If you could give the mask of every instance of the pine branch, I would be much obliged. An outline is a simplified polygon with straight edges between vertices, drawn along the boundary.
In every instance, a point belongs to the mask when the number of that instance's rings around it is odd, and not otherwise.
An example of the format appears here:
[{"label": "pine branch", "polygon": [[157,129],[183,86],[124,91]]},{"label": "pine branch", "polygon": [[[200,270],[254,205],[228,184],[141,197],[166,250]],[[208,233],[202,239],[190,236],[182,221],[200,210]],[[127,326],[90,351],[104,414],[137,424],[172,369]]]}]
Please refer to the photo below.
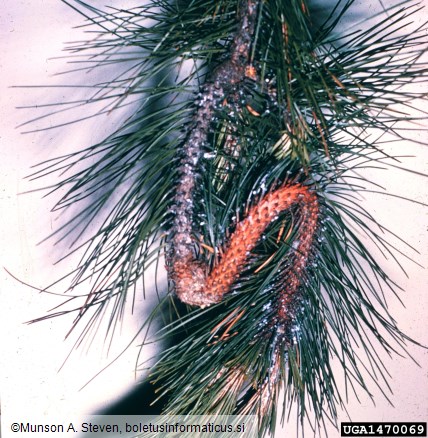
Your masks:
[{"label": "pine branch", "polygon": [[[161,263],[165,255],[170,283],[163,307],[170,307],[172,316],[158,335],[159,339],[181,338],[163,351],[149,373],[168,414],[229,415],[259,415],[259,433],[273,432],[282,393],[285,406],[296,405],[301,420],[311,417],[317,430],[329,418],[334,424],[339,406],[346,406],[331,366],[334,357],[342,364],[347,385],[357,394],[361,389],[371,396],[372,385],[387,389],[387,371],[378,359],[378,349],[405,355],[407,342],[413,342],[397,326],[387,307],[386,291],[397,295],[398,288],[363,241],[363,236],[400,266],[400,251],[389,242],[393,235],[360,205],[359,192],[378,190],[375,184],[363,176],[366,169],[397,164],[398,159],[383,151],[384,136],[401,141],[401,128],[413,118],[406,113],[422,95],[406,90],[408,84],[427,81],[428,68],[419,58],[426,49],[426,25],[402,34],[419,6],[406,1],[388,11],[388,16],[344,32],[337,32],[353,1],[339,1],[323,23],[314,22],[309,3],[299,0],[255,0],[170,2],[158,0],[138,9],[103,11],[77,0],[69,4],[87,18],[98,33],[91,43],[83,42],[70,47],[79,70],[113,64],[123,68],[109,83],[93,83],[89,100],[65,103],[70,106],[104,102],[103,114],[139,101],[139,107],[114,134],[94,146],[45,163],[32,176],[35,180],[56,172],[64,178],[48,190],[65,192],[54,209],[61,210],[77,204],[85,207],[68,223],[54,233],[62,239],[72,232],[86,253],[73,275],[68,292],[96,277],[83,302],[39,319],[77,311],[74,329],[85,316],[90,319],[81,336],[85,336],[104,313],[109,313],[109,336],[123,315],[126,298],[152,263]],[[85,242],[78,240],[91,222],[106,208],[108,213],[102,227]],[[123,198],[115,200],[113,195],[126,187]],[[77,162],[84,170],[74,171]]]}]

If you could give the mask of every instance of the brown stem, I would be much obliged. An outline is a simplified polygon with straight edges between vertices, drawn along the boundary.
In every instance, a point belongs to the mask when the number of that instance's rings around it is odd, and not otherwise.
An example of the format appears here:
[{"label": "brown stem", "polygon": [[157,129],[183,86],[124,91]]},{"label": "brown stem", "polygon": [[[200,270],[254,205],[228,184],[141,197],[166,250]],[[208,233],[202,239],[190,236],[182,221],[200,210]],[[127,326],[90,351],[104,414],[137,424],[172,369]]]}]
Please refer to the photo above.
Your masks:
[{"label": "brown stem", "polygon": [[248,257],[266,229],[283,212],[295,205],[299,206],[300,227],[296,240],[295,255],[292,268],[286,281],[280,300],[278,314],[279,320],[284,321],[288,318],[287,311],[288,305],[298,288],[300,283],[301,273],[305,268],[311,248],[319,214],[319,209],[317,197],[308,187],[298,184],[289,184],[269,193],[257,204],[250,209],[246,218],[238,224],[235,231],[231,236],[226,250],[218,265],[207,276],[207,269],[203,264],[192,257],[175,259],[172,270],[176,293],[180,300],[188,304],[204,307],[221,301],[226,293],[230,291],[231,287],[247,264]]},{"label": "brown stem", "polygon": [[177,293],[180,297],[179,271],[176,267],[177,262],[184,261],[189,269],[195,268],[195,279],[199,278],[201,274],[195,254],[192,236],[194,217],[194,196],[197,178],[201,171],[200,162],[208,137],[211,123],[216,107],[220,107],[225,98],[238,84],[244,80],[250,54],[251,39],[255,28],[258,0],[242,0],[238,12],[238,29],[233,38],[230,51],[230,58],[217,67],[201,91],[198,103],[198,108],[191,126],[189,128],[189,135],[184,145],[178,170],[180,174],[172,209],[175,216],[171,235],[170,250],[167,256],[167,261],[170,266],[170,277],[176,284]]},{"label": "brown stem", "polygon": [[232,41],[229,58],[215,70],[200,94],[197,111],[184,146],[179,168],[180,176],[177,188],[173,210],[175,216],[168,260],[170,279],[174,284],[176,294],[182,302],[203,307],[219,302],[230,289],[247,263],[248,256],[270,223],[276,219],[279,214],[295,205],[299,205],[301,222],[293,268],[290,273],[280,299],[278,314],[279,321],[287,320],[287,308],[299,285],[300,273],[305,267],[310,250],[318,216],[318,204],[315,195],[306,187],[298,184],[288,185],[269,193],[255,206],[251,208],[248,215],[237,227],[219,264],[208,274],[208,268],[196,258],[192,233],[194,229],[194,209],[196,181],[200,171],[200,161],[209,133],[211,123],[216,107],[220,107],[226,96],[244,80],[249,62],[251,42],[255,28],[258,0],[242,0],[238,12],[238,29]]}]

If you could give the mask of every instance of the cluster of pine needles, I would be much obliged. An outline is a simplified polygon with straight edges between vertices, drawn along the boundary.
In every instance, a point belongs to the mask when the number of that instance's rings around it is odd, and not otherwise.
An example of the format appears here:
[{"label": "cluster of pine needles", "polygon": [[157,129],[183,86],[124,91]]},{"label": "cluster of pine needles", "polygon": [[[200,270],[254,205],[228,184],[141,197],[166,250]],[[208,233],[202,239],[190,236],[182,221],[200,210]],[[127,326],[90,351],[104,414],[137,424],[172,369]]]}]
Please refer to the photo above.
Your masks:
[{"label": "cluster of pine needles", "polygon": [[[302,423],[307,417],[316,429],[336,419],[338,406],[345,407],[348,394],[341,394],[332,367],[333,359],[342,365],[347,391],[372,393],[371,386],[388,389],[387,371],[379,358],[382,351],[405,353],[409,338],[399,330],[387,307],[387,298],[400,290],[367,247],[367,242],[399,266],[401,253],[391,242],[395,237],[365,209],[359,193],[381,193],[382,189],[365,177],[365,171],[400,161],[382,151],[386,141],[403,141],[402,129],[415,118],[409,115],[421,95],[408,91],[408,85],[427,80],[427,67],[420,59],[426,48],[426,26],[411,25],[419,6],[412,1],[404,1],[385,12],[353,26],[343,26],[354,0],[341,0],[317,16],[309,0],[268,0],[258,2],[257,21],[252,43],[251,63],[255,70],[254,78],[247,78],[235,99],[226,99],[214,118],[202,162],[195,212],[195,234],[207,265],[215,265],[234,227],[265,194],[286,182],[309,184],[317,194],[320,206],[320,219],[308,263],[300,277],[299,298],[288,343],[278,343],[275,330],[266,336],[266,328],[272,320],[283,270],[287,268],[297,240],[298,218],[293,210],[285,212],[265,231],[234,288],[222,302],[202,309],[182,305],[160,282],[158,307],[142,324],[142,332],[160,318],[165,321],[154,337],[165,345],[148,372],[166,414],[223,415],[260,414],[260,401],[255,394],[275,374],[259,425],[259,434],[274,433],[277,413],[297,407]],[[79,206],[78,213],[54,234],[61,237],[75,235],[76,247],[86,249],[82,261],[67,279],[69,292],[82,285],[90,288],[82,301],[39,319],[76,312],[75,328],[86,321],[78,342],[91,333],[101,317],[109,318],[107,338],[112,338],[117,323],[124,317],[126,303],[138,290],[152,264],[162,271],[173,219],[171,204],[179,176],[179,155],[197,109],[198,93],[212,71],[226,58],[237,24],[238,0],[153,0],[131,10],[99,9],[78,0],[67,3],[86,18],[88,28],[96,37],[68,47],[81,71],[114,64],[117,74],[110,81],[91,84],[83,101],[61,103],[69,107],[101,103],[104,107],[90,117],[128,107],[137,108],[116,131],[101,142],[40,165],[31,178],[38,179],[57,172],[64,175],[50,191],[64,193],[53,210]],[[81,241],[87,226],[103,212],[105,221],[89,239]],[[272,356],[280,357],[278,369],[272,370]]]}]

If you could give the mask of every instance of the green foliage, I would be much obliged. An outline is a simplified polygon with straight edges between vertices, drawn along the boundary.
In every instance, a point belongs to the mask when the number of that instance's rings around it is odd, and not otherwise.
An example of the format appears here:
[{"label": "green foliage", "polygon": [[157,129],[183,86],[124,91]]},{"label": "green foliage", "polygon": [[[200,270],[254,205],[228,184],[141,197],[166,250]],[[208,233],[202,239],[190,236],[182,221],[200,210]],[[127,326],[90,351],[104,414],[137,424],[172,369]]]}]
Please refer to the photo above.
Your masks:
[{"label": "green foliage", "polygon": [[[168,293],[160,310],[170,305],[174,316],[159,332],[159,339],[180,338],[163,351],[151,371],[151,378],[159,390],[159,399],[166,399],[166,414],[207,414],[258,413],[259,403],[250,399],[271,376],[272,357],[280,352],[280,379],[274,382],[267,414],[262,420],[260,430],[273,432],[276,413],[281,410],[277,398],[284,389],[284,406],[296,402],[302,419],[311,415],[319,428],[328,417],[334,422],[338,405],[344,405],[346,397],[338,392],[330,361],[336,357],[343,367],[349,387],[358,393],[358,387],[369,393],[372,383],[385,389],[387,372],[378,358],[378,349],[405,351],[406,336],[399,330],[387,309],[384,292],[396,293],[397,287],[368,250],[362,236],[368,237],[382,253],[396,257],[398,251],[389,243],[387,231],[362,206],[357,192],[378,188],[362,176],[366,168],[388,165],[391,157],[381,151],[384,133],[400,140],[400,123],[411,120],[406,111],[419,96],[406,90],[406,84],[427,79],[427,67],[418,61],[425,47],[425,26],[408,33],[401,33],[419,7],[405,1],[385,15],[366,22],[363,27],[341,32],[341,23],[353,1],[340,1],[323,24],[312,21],[309,4],[295,0],[261,1],[251,58],[258,77],[247,80],[237,97],[228,99],[217,111],[204,160],[196,213],[198,234],[208,249],[199,255],[213,267],[233,228],[264,193],[287,181],[309,183],[317,190],[323,214],[309,264],[302,276],[292,340],[287,346],[280,343],[274,329],[267,331],[290,259],[299,219],[293,210],[283,214],[266,232],[232,292],[220,304],[204,309],[182,309]],[[86,59],[84,69],[116,64],[119,74],[109,82],[93,84],[90,97],[77,105],[104,101],[103,113],[138,102],[138,108],[116,132],[96,145],[43,164],[31,177],[38,178],[66,170],[65,176],[50,190],[64,193],[54,210],[81,205],[76,217],[56,232],[63,238],[72,232],[77,240],[95,217],[107,209],[106,220],[96,233],[78,247],[86,247],[85,256],[72,274],[69,291],[95,277],[84,303],[45,317],[78,310],[77,323],[87,312],[91,315],[82,335],[86,335],[108,308],[109,337],[123,314],[126,298],[150,265],[162,260],[172,219],[170,210],[177,178],[178,153],[184,142],[196,107],[196,95],[209,74],[225,58],[236,27],[237,1],[152,1],[149,5],[126,11],[113,8],[105,12],[77,0],[70,5],[86,16],[98,33],[95,39],[69,48]],[[238,139],[232,149],[229,134]]]}]

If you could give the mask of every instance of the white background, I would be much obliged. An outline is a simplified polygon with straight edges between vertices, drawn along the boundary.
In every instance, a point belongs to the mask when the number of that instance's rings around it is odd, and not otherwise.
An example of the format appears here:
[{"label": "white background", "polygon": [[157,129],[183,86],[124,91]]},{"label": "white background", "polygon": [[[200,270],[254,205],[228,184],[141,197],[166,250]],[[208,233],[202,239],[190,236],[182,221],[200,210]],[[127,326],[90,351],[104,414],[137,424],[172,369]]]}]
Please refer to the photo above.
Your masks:
[{"label": "white background", "polygon": [[[3,266],[21,280],[41,288],[76,265],[76,256],[59,265],[52,265],[66,250],[61,245],[53,247],[53,241],[36,245],[59,224],[57,215],[50,212],[55,197],[42,199],[42,193],[20,194],[39,185],[22,179],[31,172],[30,166],[78,147],[87,146],[109,132],[118,121],[109,115],[82,125],[22,135],[23,131],[45,127],[57,122],[58,118],[39,121],[31,125],[16,128],[22,123],[41,114],[38,109],[16,109],[21,107],[71,98],[73,90],[9,88],[16,85],[69,84],[86,80],[82,75],[52,76],[67,68],[65,59],[51,59],[63,55],[64,42],[82,38],[81,30],[71,28],[82,23],[80,16],[58,0],[17,1],[3,0],[0,12],[0,265],[1,398],[3,437],[14,436],[4,427],[10,421],[24,421],[27,413],[57,415],[92,413],[116,400],[136,384],[134,369],[138,349],[136,342],[111,366],[83,390],[78,390],[123,349],[138,329],[138,313],[124,325],[108,355],[100,337],[91,349],[83,348],[72,354],[63,368],[58,371],[73,345],[73,338],[64,340],[71,323],[70,316],[28,326],[24,322],[41,315],[61,302],[56,296],[38,293],[17,281],[4,271]],[[375,391],[376,407],[363,394],[359,403],[352,395],[347,409],[354,421],[427,421],[428,414],[427,350],[410,345],[408,349],[421,366],[420,368],[407,358],[383,358],[390,375],[393,407]],[[384,223],[420,251],[420,255],[399,246],[426,268],[428,264],[427,208],[384,196],[365,199],[366,206]],[[405,333],[428,345],[426,316],[428,279],[426,270],[405,261],[408,279],[393,265],[387,265],[387,271],[404,289],[401,296],[406,308],[391,296],[390,309]],[[379,172],[378,180],[392,192],[428,203],[426,178],[397,171]],[[428,173],[427,148],[403,142],[392,147],[392,153],[417,156],[403,161],[403,166]],[[115,1],[114,6],[125,7],[139,2]],[[418,140],[425,141],[426,135],[420,130],[412,133]],[[287,427],[290,437],[295,436],[293,421]],[[422,11],[417,18],[422,21],[428,15]],[[328,436],[339,436],[332,428]],[[106,1],[92,2],[102,7]],[[359,4],[371,5],[376,3],[367,1]],[[346,414],[341,414],[340,419],[346,421]]]}]

